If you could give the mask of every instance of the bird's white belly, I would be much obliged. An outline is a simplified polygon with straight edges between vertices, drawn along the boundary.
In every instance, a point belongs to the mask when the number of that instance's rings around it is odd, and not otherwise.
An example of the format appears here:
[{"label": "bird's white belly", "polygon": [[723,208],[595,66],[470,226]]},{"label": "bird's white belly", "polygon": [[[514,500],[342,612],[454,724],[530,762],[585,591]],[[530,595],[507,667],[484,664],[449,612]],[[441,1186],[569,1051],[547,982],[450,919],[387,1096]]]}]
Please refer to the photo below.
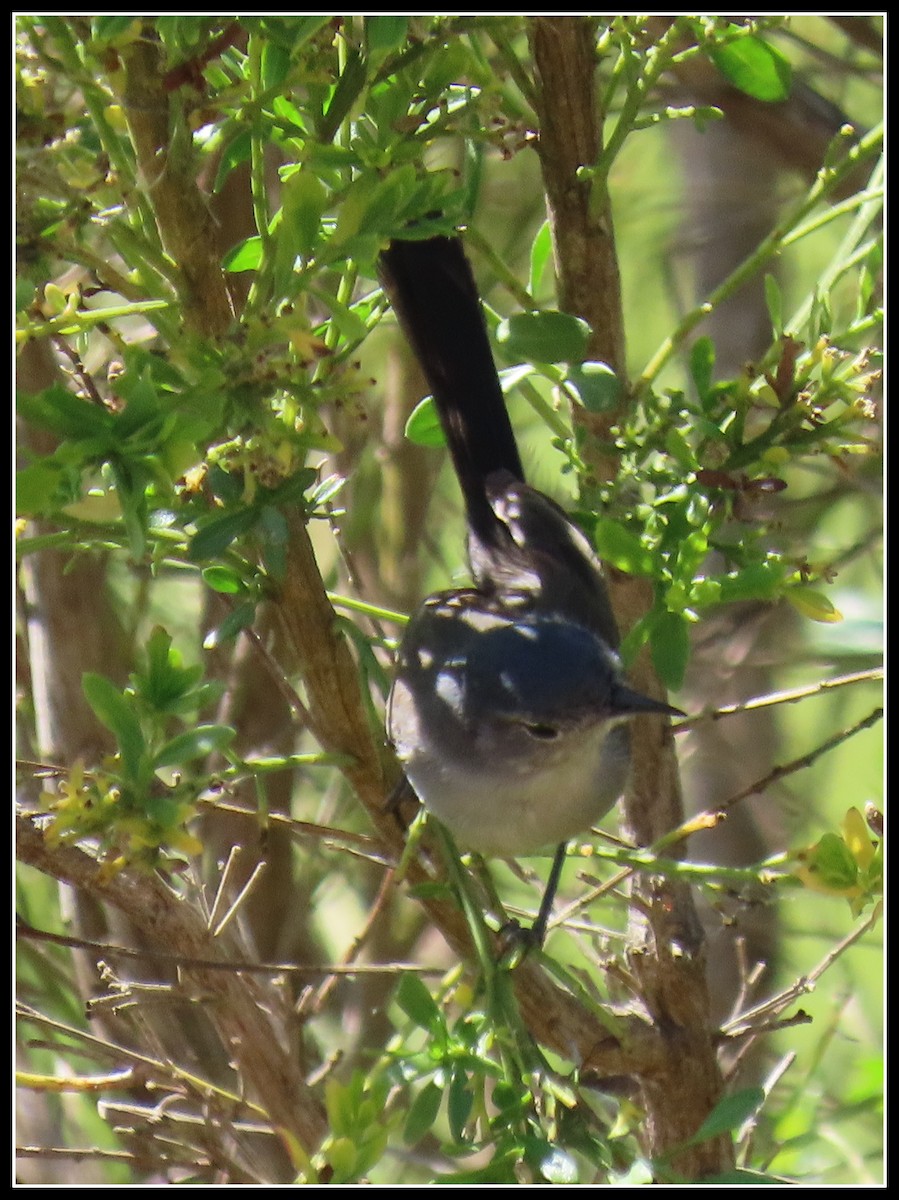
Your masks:
[{"label": "bird's white belly", "polygon": [[[601,762],[605,730],[595,729],[573,746],[560,748],[560,753],[549,762],[536,767],[531,763],[507,765],[502,773],[471,770],[458,762],[449,767],[426,755],[405,763],[407,775],[425,807],[449,829],[462,848],[477,851],[485,855],[510,857],[531,854],[585,832],[608,811],[617,798],[619,780],[615,771],[604,772]],[[616,778],[602,779],[606,773]]]}]

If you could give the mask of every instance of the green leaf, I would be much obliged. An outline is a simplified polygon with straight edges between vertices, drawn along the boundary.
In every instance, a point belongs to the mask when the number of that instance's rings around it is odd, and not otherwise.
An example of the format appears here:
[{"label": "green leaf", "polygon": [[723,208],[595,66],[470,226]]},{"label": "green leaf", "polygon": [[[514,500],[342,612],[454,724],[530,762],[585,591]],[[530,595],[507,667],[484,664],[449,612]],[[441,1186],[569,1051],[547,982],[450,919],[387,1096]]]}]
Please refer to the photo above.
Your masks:
[{"label": "green leaf", "polygon": [[600,559],[629,574],[651,576],[654,572],[654,560],[651,551],[645,547],[638,536],[622,523],[609,517],[599,517],[594,532],[594,541]]},{"label": "green leaf", "polygon": [[201,573],[204,581],[211,589],[222,594],[237,595],[245,590],[245,585],[241,576],[231,568],[221,565],[215,565],[203,569]]},{"label": "green leaf", "polygon": [[17,406],[20,413],[30,423],[47,429],[61,438],[76,440],[97,437],[107,436],[111,433],[115,418],[106,409],[78,397],[61,384],[55,384],[41,392],[31,393],[20,392],[17,396]]},{"label": "green leaf", "polygon": [[133,15],[103,15],[92,18],[92,32],[95,39],[103,41],[113,40],[130,31],[133,25],[136,34],[139,28],[138,18]]},{"label": "green leaf", "polygon": [[510,357],[543,363],[581,363],[584,359],[590,332],[589,324],[580,318],[553,310],[545,310],[540,312],[518,313],[499,323],[496,335],[497,341],[502,344]]},{"label": "green leaf", "polygon": [[146,693],[153,704],[157,705],[167,679],[173,667],[177,669],[181,663],[176,651],[173,655],[171,634],[161,626],[156,626],[151,632],[146,645],[146,670],[141,681],[146,688]]},{"label": "green leaf", "polygon": [[721,590],[720,598],[722,603],[730,603],[742,600],[771,600],[777,597],[790,568],[779,559],[773,558],[762,562],[750,564],[740,570],[720,578]]},{"label": "green leaf", "polygon": [[329,252],[355,255],[374,254],[383,235],[403,223],[409,216],[419,216],[422,183],[413,164],[405,163],[393,169],[382,178],[371,172],[360,175],[351,185],[341,205],[334,231],[328,243]]},{"label": "green leaf", "polygon": [[840,623],[843,619],[842,614],[823,593],[804,586],[790,588],[785,594],[786,599],[803,615],[813,620],[823,623]]},{"label": "green leaf", "polygon": [[112,460],[110,464],[127,536],[131,555],[136,560],[140,560],[145,553],[148,516],[148,509],[145,487],[146,481],[140,468],[137,472],[131,469],[131,464],[121,460]]},{"label": "green leaf", "polygon": [[673,426],[665,434],[665,450],[686,472],[693,472],[697,467],[697,460],[692,448],[681,430]]},{"label": "green leaf", "polygon": [[262,45],[260,76],[263,89],[267,91],[278,87],[284,81],[290,66],[290,54],[287,48],[270,39],[266,39]]},{"label": "green leaf", "polygon": [[106,677],[95,673],[85,673],[82,678],[82,690],[96,716],[116,737],[125,773],[134,780],[139,776],[140,760],[145,748],[145,742],[138,718],[127,696]]},{"label": "green leaf", "polygon": [[544,272],[551,256],[552,244],[551,228],[548,220],[544,222],[533,240],[531,248],[528,290],[532,296],[536,296],[540,289]]},{"label": "green leaf", "polygon": [[62,472],[56,464],[44,460],[35,463],[16,472],[15,481],[15,499],[16,513],[20,515],[35,515],[49,511],[58,503],[57,492],[62,480]]},{"label": "green leaf", "polygon": [[460,1064],[453,1068],[448,1090],[447,1114],[452,1137],[458,1144],[465,1141],[465,1130],[474,1102],[475,1077],[471,1078]]},{"label": "green leaf", "polygon": [[157,388],[148,369],[139,372],[129,371],[122,375],[117,384],[117,390],[126,401],[125,407],[115,418],[113,432],[120,443],[139,434],[148,435],[153,442],[157,441],[162,429],[164,416]]},{"label": "green leaf", "polygon": [[238,472],[230,472],[225,470],[217,464],[213,464],[209,469],[207,480],[214,497],[225,505],[232,505],[237,503],[243,494],[245,485],[244,477]]},{"label": "green leaf", "polygon": [[224,270],[234,273],[259,269],[263,254],[263,247],[262,238],[257,234],[246,239],[230,250],[224,257],[222,265]]},{"label": "green leaf", "polygon": [[212,518],[199,529],[190,542],[188,556],[193,561],[200,561],[220,556],[230,546],[234,539],[249,531],[256,523],[259,517],[259,511],[253,507],[247,507]]},{"label": "green leaf", "polygon": [[418,404],[410,415],[405,426],[405,435],[410,441],[419,446],[438,447],[446,444],[445,438],[433,397],[428,396]]},{"label": "green leaf", "polygon": [[322,142],[328,142],[332,140],[344,119],[350,111],[361,92],[366,80],[366,69],[361,54],[355,48],[351,48],[347,54],[344,69],[332,94],[319,129],[319,137]]},{"label": "green leaf", "polygon": [[209,650],[220,646],[235,637],[244,629],[251,626],[255,618],[256,601],[247,601],[236,606],[215,629],[211,630],[206,636],[203,643],[203,648]]},{"label": "green leaf", "polygon": [[259,531],[262,543],[261,549],[264,566],[269,575],[276,580],[283,579],[286,568],[286,550],[288,534],[287,520],[281,510],[267,504],[260,512]]},{"label": "green leaf", "polygon": [[222,151],[213,186],[213,192],[217,194],[221,189],[227,177],[235,167],[249,160],[251,154],[252,136],[250,130],[244,129],[229,141]]},{"label": "green leaf", "polygon": [[235,730],[226,726],[210,724],[198,726],[175,736],[164,745],[155,756],[153,762],[154,768],[178,766],[223,750],[231,743],[236,735]]},{"label": "green leaf", "polygon": [[711,337],[703,336],[696,339],[690,350],[690,371],[698,394],[701,399],[707,395],[712,386],[715,361],[715,349]]},{"label": "green leaf", "polygon": [[426,1134],[430,1131],[436,1119],[443,1096],[442,1089],[430,1080],[419,1092],[410,1106],[403,1130],[403,1140],[408,1145],[414,1145]]},{"label": "green leaf", "polygon": [[721,45],[706,47],[706,53],[721,74],[735,87],[758,100],[773,102],[785,100],[790,93],[792,72],[789,61],[776,49],[759,37],[747,35]]},{"label": "green leaf", "polygon": [[668,689],[675,691],[681,689],[690,654],[689,622],[682,614],[666,611],[654,625],[650,637],[653,664],[659,676]]},{"label": "green leaf", "polygon": [[404,42],[408,28],[409,18],[404,15],[371,15],[364,18],[365,39],[368,57],[371,63],[380,63],[391,53],[398,49]]},{"label": "green leaf", "polygon": [[414,974],[405,974],[398,986],[395,995],[396,1002],[405,1014],[417,1025],[429,1031],[444,1030],[443,1016],[436,1002],[422,980]]},{"label": "green leaf", "polygon": [[278,232],[278,244],[276,262],[289,257],[291,267],[296,256],[307,258],[312,255],[320,237],[322,216],[328,203],[328,193],[321,181],[309,167],[302,164],[299,169],[286,176],[282,188],[282,222]]},{"label": "green leaf", "polygon": [[827,832],[811,849],[803,852],[802,859],[806,868],[814,878],[819,887],[836,892],[853,887],[857,884],[859,872],[858,864],[845,840],[834,832]]},{"label": "green leaf", "polygon": [[614,410],[620,400],[621,386],[617,376],[608,364],[598,361],[589,361],[579,364],[570,370],[567,380],[575,389],[585,409],[593,413],[608,412]]},{"label": "green leaf", "polygon": [[356,1143],[353,1139],[342,1136],[330,1138],[327,1143],[327,1153],[329,1165],[334,1175],[329,1182],[338,1184],[350,1182],[355,1178],[358,1155]]},{"label": "green leaf", "polygon": [[734,1131],[744,1124],[746,1120],[756,1114],[765,1101],[765,1091],[761,1088],[747,1088],[720,1100],[702,1123],[698,1131],[690,1140],[691,1145]]},{"label": "green leaf", "polygon": [[202,677],[203,669],[201,665],[183,666],[180,653],[173,647],[171,637],[164,627],[156,626],[148,639],[145,652],[146,666],[130,678],[135,692],[145,704],[157,712],[166,713],[199,707],[196,689]]}]

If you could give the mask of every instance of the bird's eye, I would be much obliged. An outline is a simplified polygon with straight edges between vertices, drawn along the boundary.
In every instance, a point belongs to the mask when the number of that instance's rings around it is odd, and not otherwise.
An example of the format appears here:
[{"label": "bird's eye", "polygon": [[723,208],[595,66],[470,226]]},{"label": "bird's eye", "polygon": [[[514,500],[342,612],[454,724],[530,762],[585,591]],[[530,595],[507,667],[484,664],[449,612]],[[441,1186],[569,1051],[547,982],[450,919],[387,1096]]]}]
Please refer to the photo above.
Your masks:
[{"label": "bird's eye", "polygon": [[529,735],[536,739],[544,741],[552,741],[559,737],[559,728],[550,725],[537,723],[535,724],[529,724],[525,723],[524,728]]}]

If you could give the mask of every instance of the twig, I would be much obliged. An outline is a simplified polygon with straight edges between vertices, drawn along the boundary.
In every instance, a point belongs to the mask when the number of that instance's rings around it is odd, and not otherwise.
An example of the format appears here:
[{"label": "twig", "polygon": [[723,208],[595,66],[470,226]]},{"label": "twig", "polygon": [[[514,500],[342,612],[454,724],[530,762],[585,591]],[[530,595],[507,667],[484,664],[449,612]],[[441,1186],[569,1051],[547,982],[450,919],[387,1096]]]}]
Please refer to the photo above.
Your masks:
[{"label": "twig", "polygon": [[[335,968],[324,981],[315,995],[302,1009],[302,1015],[317,1015],[322,1009],[340,978],[348,974],[370,974],[367,970],[354,969],[359,967],[355,960],[369,940],[377,922],[381,917],[391,897],[395,882],[395,871],[391,868],[383,876],[376,896],[362,929],[357,933],[339,965],[335,963]],[[415,973],[422,974],[422,969],[418,969]]]},{"label": "twig", "polygon": [[677,733],[738,714],[750,712],[786,703],[791,703],[838,688],[861,683],[883,681],[884,673],[881,667],[848,674],[831,679],[822,680],[810,685],[768,694],[714,709],[701,712],[696,715],[677,722],[673,727],[673,732]]},{"label": "twig", "polygon": [[101,942],[39,929],[20,919],[16,923],[16,937],[89,951],[99,958],[122,958],[139,961],[163,962],[182,968],[243,974],[274,975],[288,974],[313,978],[334,976],[381,975],[398,975],[408,971],[423,975],[441,976],[444,969],[403,962],[387,963],[355,963],[348,961],[338,964],[311,964],[260,962],[244,960],[219,960],[158,951],[139,950],[107,942]]},{"label": "twig", "polygon": [[722,1025],[721,1033],[728,1036],[741,1036],[758,1028],[760,1019],[777,1014],[800,997],[813,991],[819,979],[846,952],[879,922],[882,914],[881,906],[877,904],[866,919],[861,921],[839,944],[827,952],[816,967],[777,995],[757,1005]]},{"label": "twig", "polygon": [[[812,765],[820,758],[857,734],[877,723],[883,717],[883,706],[878,706],[872,712],[852,726],[835,734],[807,753],[785,764],[775,767],[766,775],[717,805],[715,810],[725,812],[743,800],[766,791],[769,787],[796,772]],[[673,840],[684,834],[674,831],[667,840]]]},{"label": "twig", "polygon": [[124,1163],[135,1170],[145,1172],[151,1171],[158,1172],[161,1166],[169,1167],[182,1166],[194,1171],[211,1165],[210,1160],[202,1156],[178,1158],[162,1152],[154,1154],[145,1154],[122,1150],[113,1150],[97,1147],[72,1148],[59,1146],[36,1146],[30,1145],[15,1147],[16,1157],[26,1159],[68,1160],[77,1162],[90,1161],[104,1161]]},{"label": "twig", "polygon": [[247,900],[264,874],[267,866],[266,861],[261,861],[256,864],[247,880],[236,896],[221,920],[211,928],[213,937],[218,937],[237,913],[242,904]]},{"label": "twig", "polygon": [[780,251],[785,239],[815,208],[821,201],[834,194],[859,166],[881,149],[884,131],[880,127],[865,135],[849,148],[843,160],[834,167],[822,167],[807,194],[792,213],[782,220],[741,264],[699,304],[683,317],[675,331],[665,339],[634,384],[634,395],[638,396],[653,384],[663,368],[697,326],[718,306],[737,291]]}]

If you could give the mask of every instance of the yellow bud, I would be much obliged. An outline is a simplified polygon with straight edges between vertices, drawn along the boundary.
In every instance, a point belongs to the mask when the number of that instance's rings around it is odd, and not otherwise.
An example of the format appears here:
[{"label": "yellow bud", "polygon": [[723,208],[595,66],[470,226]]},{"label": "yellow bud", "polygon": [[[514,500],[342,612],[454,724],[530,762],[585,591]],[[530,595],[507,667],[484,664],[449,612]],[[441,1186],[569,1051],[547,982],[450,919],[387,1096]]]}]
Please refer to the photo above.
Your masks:
[{"label": "yellow bud", "polygon": [[866,821],[860,811],[856,807],[851,807],[844,816],[841,826],[843,837],[851,853],[861,869],[867,869],[874,857],[876,848],[871,840]]}]

